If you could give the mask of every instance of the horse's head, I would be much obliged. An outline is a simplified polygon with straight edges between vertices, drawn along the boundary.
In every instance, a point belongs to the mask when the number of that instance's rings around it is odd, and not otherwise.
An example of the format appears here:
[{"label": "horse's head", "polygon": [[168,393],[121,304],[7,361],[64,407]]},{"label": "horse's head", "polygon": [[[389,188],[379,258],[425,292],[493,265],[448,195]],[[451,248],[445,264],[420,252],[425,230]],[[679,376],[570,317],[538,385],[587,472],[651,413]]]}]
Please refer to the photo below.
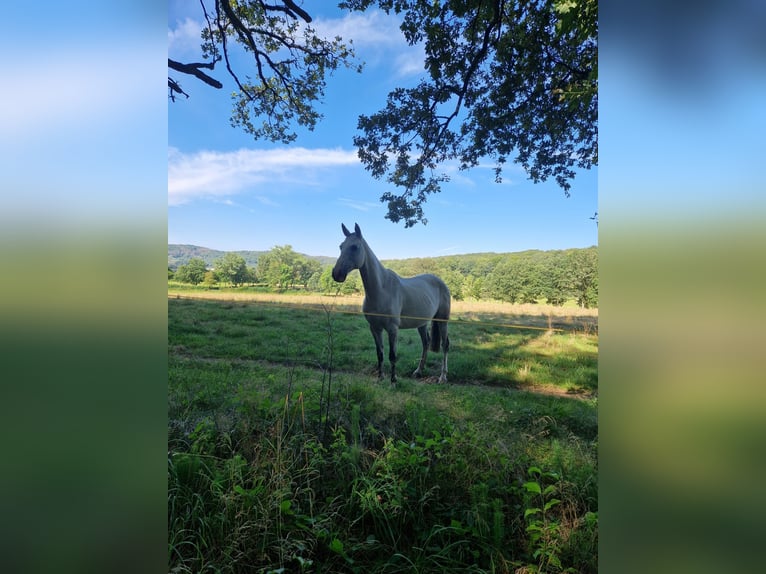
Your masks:
[{"label": "horse's head", "polygon": [[342,224],[342,230],[346,238],[340,246],[340,255],[333,269],[332,274],[333,279],[337,282],[343,282],[351,271],[359,268],[364,265],[365,257],[364,241],[358,224],[355,224],[355,229],[353,233],[348,230],[344,224]]}]

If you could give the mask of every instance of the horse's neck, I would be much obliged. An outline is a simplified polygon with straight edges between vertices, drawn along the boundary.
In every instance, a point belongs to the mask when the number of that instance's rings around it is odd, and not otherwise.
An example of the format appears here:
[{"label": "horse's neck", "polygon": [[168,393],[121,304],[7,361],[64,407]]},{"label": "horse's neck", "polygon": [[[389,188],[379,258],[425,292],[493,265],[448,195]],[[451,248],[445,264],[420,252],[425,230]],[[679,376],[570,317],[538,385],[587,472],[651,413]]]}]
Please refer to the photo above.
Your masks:
[{"label": "horse's neck", "polygon": [[360,273],[367,297],[374,297],[383,290],[383,281],[386,270],[367,244],[365,242],[365,263],[360,269]]}]

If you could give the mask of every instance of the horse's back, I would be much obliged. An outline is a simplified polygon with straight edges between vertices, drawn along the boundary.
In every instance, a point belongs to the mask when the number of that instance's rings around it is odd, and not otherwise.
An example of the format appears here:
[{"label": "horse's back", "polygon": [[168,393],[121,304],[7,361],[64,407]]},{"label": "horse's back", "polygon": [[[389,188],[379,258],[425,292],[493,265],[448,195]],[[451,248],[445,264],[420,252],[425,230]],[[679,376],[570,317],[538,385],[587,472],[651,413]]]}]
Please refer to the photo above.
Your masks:
[{"label": "horse's back", "polygon": [[[406,278],[400,278],[402,289],[402,328],[410,328],[420,326],[432,318],[436,317],[445,319],[449,317],[450,307],[450,292],[443,280],[432,274],[424,274]],[[408,320],[407,317],[418,318]]]}]

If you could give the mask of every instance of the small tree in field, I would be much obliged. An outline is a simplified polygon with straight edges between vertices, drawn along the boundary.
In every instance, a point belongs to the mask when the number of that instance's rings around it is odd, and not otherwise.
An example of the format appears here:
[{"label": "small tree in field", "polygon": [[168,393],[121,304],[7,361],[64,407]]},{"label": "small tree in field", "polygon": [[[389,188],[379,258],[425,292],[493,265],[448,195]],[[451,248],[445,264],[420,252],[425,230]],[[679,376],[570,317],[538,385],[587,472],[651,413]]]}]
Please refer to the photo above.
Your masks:
[{"label": "small tree in field", "polygon": [[321,285],[321,279],[322,273],[320,269],[312,274],[308,281],[306,285],[307,290],[315,292],[322,292]]},{"label": "small tree in field", "polygon": [[220,277],[224,280],[236,286],[245,282],[248,276],[246,262],[243,257],[235,253],[227,253],[221,258],[215,261],[215,268]]},{"label": "small tree in field", "polygon": [[273,289],[282,289],[293,288],[296,284],[306,287],[311,277],[316,273],[320,271],[321,265],[318,261],[308,258],[301,254],[295,252],[290,245],[272,247],[271,251],[259,257],[257,265],[257,274],[260,280],[266,283]]},{"label": "small tree in field", "polygon": [[187,264],[179,266],[179,267],[175,274],[175,279],[180,282],[195,285],[201,283],[204,279],[206,271],[206,264],[202,259],[196,258],[192,258]]},{"label": "small tree in field", "polygon": [[218,285],[218,280],[215,274],[212,270],[208,270],[205,274],[203,282],[202,282],[205,287],[210,288],[214,286]]}]

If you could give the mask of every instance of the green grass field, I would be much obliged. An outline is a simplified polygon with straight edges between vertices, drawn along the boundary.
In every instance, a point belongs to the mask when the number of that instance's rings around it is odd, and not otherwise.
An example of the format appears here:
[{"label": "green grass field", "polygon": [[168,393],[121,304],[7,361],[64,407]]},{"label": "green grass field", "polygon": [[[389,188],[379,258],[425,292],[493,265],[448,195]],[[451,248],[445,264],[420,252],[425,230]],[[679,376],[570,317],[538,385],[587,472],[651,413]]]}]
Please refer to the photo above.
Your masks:
[{"label": "green grass field", "polygon": [[168,298],[169,408],[169,571],[179,572],[597,572],[597,318],[567,317],[497,306],[480,310],[456,307],[450,327],[449,384],[435,385],[441,357],[430,353],[426,378],[409,378],[420,356],[417,331],[400,332],[397,386],[373,377],[375,352],[366,322],[351,301],[337,304],[251,300],[193,300],[174,296]]}]

